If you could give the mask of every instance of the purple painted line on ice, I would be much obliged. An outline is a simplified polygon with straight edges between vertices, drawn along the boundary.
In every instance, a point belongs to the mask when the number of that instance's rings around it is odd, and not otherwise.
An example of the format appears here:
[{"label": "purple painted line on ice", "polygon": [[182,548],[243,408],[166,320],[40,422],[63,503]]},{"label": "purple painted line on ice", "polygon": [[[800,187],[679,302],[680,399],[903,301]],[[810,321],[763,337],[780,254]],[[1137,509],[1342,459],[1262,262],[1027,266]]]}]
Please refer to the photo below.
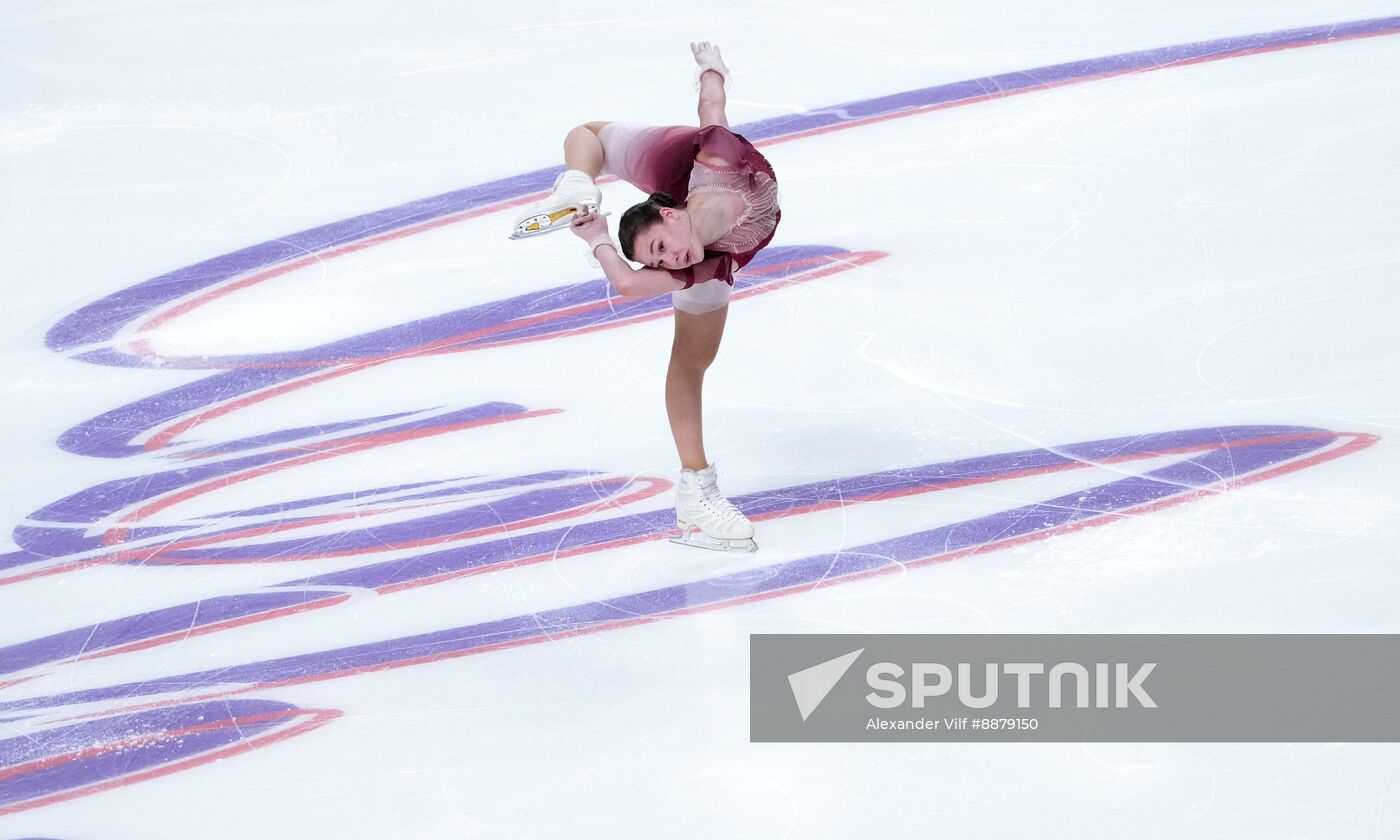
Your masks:
[{"label": "purple painted line on ice", "polygon": [[[483,347],[504,342],[562,334],[581,328],[620,323],[671,305],[665,296],[635,300],[623,305],[548,317],[571,307],[606,300],[606,291],[597,283],[584,283],[523,295],[371,333],[352,340],[356,348],[372,347],[387,355],[465,333],[495,330],[462,342],[461,346]],[[145,454],[145,448],[130,441],[170,421],[203,408],[306,375],[304,369],[242,369],[212,374],[204,379],[124,405],[79,424],[59,436],[60,448],[77,454],[114,458]],[[47,506],[27,516],[31,522],[92,523],[131,504],[221,475],[241,472],[306,454],[294,448],[240,459],[231,459],[101,484]],[[63,556],[102,548],[101,537],[86,536],[74,528],[23,525],[16,528],[13,537],[22,550],[0,556],[0,570],[47,561]],[[739,280],[741,290],[780,280],[794,272],[760,273],[764,267],[846,253],[833,247],[775,248],[754,260],[755,274]],[[304,436],[364,427],[377,420],[410,417],[413,411],[300,430],[287,430],[199,450],[181,449],[182,455],[200,451],[237,451],[257,445],[292,442]],[[493,403],[446,414],[432,415],[375,432],[426,428],[526,412],[522,406]],[[521,328],[509,329],[509,323],[547,316]]]},{"label": "purple painted line on ice", "polygon": [[[606,283],[591,281],[521,295],[377,330],[308,350],[243,357],[220,357],[230,363],[358,360],[365,358],[383,359],[464,335],[469,336],[440,350],[489,347],[510,340],[562,335],[581,327],[625,323],[630,319],[671,306],[667,296],[617,300],[610,307]],[[145,455],[145,448],[131,441],[168,423],[204,408],[307,376],[316,370],[302,367],[253,367],[214,372],[205,378],[123,405],[74,426],[59,436],[59,448],[74,454],[111,458]],[[759,270],[765,265],[846,253],[839,248],[806,247],[771,248],[752,263]],[[740,289],[778,281],[803,270],[745,277]],[[278,443],[301,439],[290,430],[272,433]],[[583,313],[569,311],[586,303],[600,305]],[[538,321],[512,330],[509,324],[539,318]],[[302,437],[320,434],[315,427],[309,427]],[[341,425],[352,425],[373,422],[361,419]]]},{"label": "purple painted line on ice", "polygon": [[[423,222],[548,189],[563,166],[554,166],[430,197],[295,233],[192,265],[124,289],[73,312],[50,330],[45,340],[50,348],[59,351],[111,339],[123,326],[163,304],[238,275]],[[1034,87],[1251,51],[1309,44],[1324,40],[1400,32],[1400,17],[1385,17],[1233,37],[1096,58],[940,85],[818,109],[806,114],[785,116],[736,126],[735,131],[754,141],[772,139],[826,126],[909,109]],[[101,364],[134,365],[150,364],[123,354],[95,352],[76,357]]]},{"label": "purple painted line on ice", "polygon": [[[175,469],[102,483],[44,506],[26,518],[34,522],[60,523],[64,526],[95,524],[102,519],[144,501],[223,476],[307,456],[307,451],[288,449],[212,463],[192,462]],[[25,559],[32,557],[44,560],[104,548],[101,536],[86,536],[80,528],[21,525],[14,530],[14,541],[26,552]],[[509,416],[525,413],[524,407],[509,403],[487,403],[459,410],[425,417],[383,431],[422,429]],[[12,568],[23,563],[24,559],[13,558],[5,565]]]},{"label": "purple painted line on ice", "polygon": [[[392,496],[392,502],[423,500],[467,493],[477,494],[517,488],[531,484],[540,484],[597,475],[587,470],[554,470],[520,476],[484,479],[479,477],[429,481],[357,490],[345,493],[303,499],[242,510],[210,514],[207,518],[215,520],[237,516],[251,516],[282,512],[342,501],[353,502],[348,509],[384,504],[388,496]],[[433,488],[406,495],[392,495],[415,488]]]},{"label": "purple painted line on ice", "polygon": [[[544,188],[560,167],[554,167],[425,199],[305,231],[190,266],[121,291],[70,314],[49,332],[49,346],[59,350],[110,338],[122,326],[163,303],[234,276],[323,249]],[[788,116],[741,126],[739,130],[754,139],[768,139],[871,116],[1075,79],[1243,52],[1305,44],[1327,39],[1400,32],[1400,17],[1388,17],[1180,45],[993,76],[860,101],[803,115]],[[301,374],[293,371],[253,369],[228,372],[116,409],[71,429],[60,438],[60,446],[68,451],[102,457],[121,457],[140,454],[145,450],[128,442],[136,436],[207,405],[274,385]],[[384,332],[434,330],[424,322],[417,322],[349,340],[351,348],[384,340]],[[24,550],[0,556],[0,566],[15,566],[39,560],[44,551]],[[130,356],[103,351],[77,358],[131,364]],[[487,318],[499,303],[467,311]],[[527,299],[536,304],[559,290],[552,290]]]},{"label": "purple painted line on ice", "polygon": [[[812,484],[736,498],[735,502],[751,516],[978,477],[1054,467],[1078,460],[1101,460],[1131,454],[1218,443],[1217,447],[1137,476],[1121,479],[1036,503],[841,551],[623,596],[472,625],[338,649],[65,694],[0,703],[0,712],[53,707],[215,687],[283,682],[380,667],[430,657],[459,654],[481,648],[726,602],[739,602],[767,593],[839,580],[880,568],[1060,527],[1191,492],[1314,452],[1338,440],[1335,432],[1299,427],[1221,427],[1089,442],[1051,450],[1031,450]],[[558,552],[584,541],[666,530],[671,511],[658,512],[582,525],[547,535]],[[367,586],[393,579],[390,569],[398,562],[406,574],[425,575],[432,569],[421,562],[394,561],[350,572],[291,581],[288,586],[326,585]],[[511,538],[519,550],[512,552],[500,542],[438,555],[439,564],[451,553],[458,561],[479,562],[500,554],[523,556],[552,544],[537,534]],[[1280,441],[1257,438],[1296,434],[1314,435]]]},{"label": "purple painted line on ice", "polygon": [[[918,468],[895,470],[777,489],[734,498],[749,516],[769,518],[791,511],[829,505],[836,499],[850,505],[866,498],[1027,471],[1051,469],[1081,461],[1099,462],[1127,454],[1206,445],[1219,445],[1271,435],[1318,433],[1307,427],[1245,426],[1188,430],[1083,443],[1052,450],[1033,450],[970,458]],[[372,589],[430,580],[441,576],[487,569],[531,557],[546,556],[661,534],[671,529],[674,517],[668,508],[510,536],[378,562],[339,571],[289,580],[273,586],[314,590],[295,597],[320,599],[326,587]],[[64,660],[81,652],[91,653],[165,635],[181,629],[192,631],[222,622],[270,613],[297,601],[266,600],[265,592],[182,605],[153,613],[121,618],[0,649],[0,675]],[[471,487],[478,492],[486,487],[517,486],[558,478],[554,472]],[[522,510],[503,508],[496,513],[512,521],[528,515]]]},{"label": "purple painted line on ice", "polygon": [[850,122],[912,109],[1013,93],[1018,91],[1108,75],[1168,67],[1172,65],[1328,41],[1400,32],[1400,15],[1239,36],[1152,49],[1011,72],[897,93],[818,109],[800,115],[788,115],[742,125],[736,130],[751,141],[769,140],[845,122]]},{"label": "purple painted line on ice", "polygon": [[224,441],[208,446],[187,446],[179,450],[179,455],[186,458],[230,453],[282,443],[292,443],[300,440],[321,439],[329,435],[367,427],[373,425],[411,416],[416,412],[406,411],[383,415],[286,429],[240,439]]},{"label": "purple painted line on ice", "polygon": [[193,756],[214,756],[231,748],[241,750],[288,727],[289,723],[308,713],[285,703],[253,699],[233,699],[215,702],[193,703],[56,727],[38,733],[0,740],[0,769],[21,768],[16,772],[0,774],[0,815],[18,809],[23,803],[48,798],[61,799],[60,794],[115,779],[148,776],[156,769],[179,762],[183,767],[199,763]]},{"label": "purple painted line on ice", "polygon": [[[1308,440],[1276,441],[1221,448],[1148,473],[1013,510],[835,553],[731,575],[435,633],[170,678],[163,681],[5,704],[1,707],[49,708],[78,698],[119,699],[127,696],[224,684],[255,684],[340,674],[477,650],[495,645],[656,616],[719,603],[735,603],[768,593],[858,575],[893,563],[912,562],[932,551],[953,551],[1058,527],[1160,500],[1309,453],[1336,440],[1317,429],[1322,436]],[[944,101],[980,97],[1079,78],[1075,72],[1103,75],[1177,62],[1318,41],[1327,37],[1350,37],[1396,31],[1400,18],[1378,20],[1175,47],[994,77],[960,84],[992,83],[959,92],[949,85],[864,103],[876,106],[884,100],[892,111]],[[95,330],[84,340],[84,326],[67,319],[50,333],[51,345],[60,350],[86,340],[102,340],[119,326],[143,314],[162,293],[158,278],[89,306]],[[307,244],[355,241],[352,222],[392,230],[433,215],[432,198],[311,231],[273,263],[304,254]],[[133,762],[78,762],[78,774],[64,777],[26,774],[24,784],[0,785],[0,806],[14,796],[25,799],[131,773]],[[61,744],[65,734],[91,727],[70,740],[78,751],[140,729],[132,723],[142,715],[170,713],[162,710],[47,731],[42,739],[25,738],[26,744],[42,741],[44,749]],[[168,750],[159,742],[135,759],[138,767],[169,762],[216,748],[219,740],[202,734],[179,741],[180,748]],[[1085,448],[1114,444],[1114,454],[1130,453],[1153,437],[1180,446],[1194,434],[1215,435],[1217,440],[1238,440],[1246,435],[1239,429],[1211,429],[1080,445]],[[1054,466],[1043,453],[1031,452],[960,462],[960,475],[971,476],[1000,462],[1003,470]],[[237,262],[233,254],[200,264],[206,277],[167,275],[171,283],[191,283],[161,301],[228,278],[242,270],[216,277]],[[744,132],[759,139],[781,122],[785,134],[831,124],[830,113],[760,123]],[[875,488],[899,486],[902,470],[845,480]],[[754,515],[767,506],[795,505],[766,493],[739,500]],[[557,167],[507,181],[539,177],[520,193],[545,187]],[[140,364],[127,357],[94,352],[78,358],[119,364]],[[24,756],[8,754],[9,741],[0,743],[0,766],[12,766]],[[229,711],[230,703],[257,703],[262,701],[223,700],[209,705]],[[1310,431],[1276,427],[1256,430],[1262,434]],[[0,560],[10,564],[28,555],[13,551]],[[848,109],[837,121],[866,118]],[[293,601],[316,593],[290,593]],[[240,741],[251,727],[237,726]],[[183,718],[184,722],[206,720],[201,715]],[[236,253],[247,256],[258,247]]]},{"label": "purple painted line on ice", "polygon": [[[245,561],[272,560],[282,556],[328,556],[364,552],[382,553],[388,547],[473,531],[482,531],[595,504],[620,493],[631,483],[628,478],[599,477],[586,482],[523,491],[475,505],[461,505],[427,515],[351,529],[273,541],[264,541],[243,545],[224,545],[162,551],[160,562],[167,564],[238,560]],[[279,526],[295,525],[299,519],[290,518],[279,521]],[[224,531],[209,534],[218,538]],[[231,530],[245,530],[246,525]]]},{"label": "purple painted line on ice", "polygon": [[193,632],[200,628],[259,613],[316,603],[340,594],[322,591],[264,590],[259,592],[202,599],[195,602],[134,615],[35,639],[0,649],[0,673],[10,673],[37,665],[60,661],[84,654],[91,654],[161,636]]},{"label": "purple painted line on ice", "polygon": [[[480,529],[486,531],[589,506],[623,494],[635,483],[627,477],[600,477],[556,487],[528,489],[475,506],[403,521],[299,539],[162,552],[158,562],[169,564],[262,560],[292,555],[362,552],[380,553],[389,546]],[[329,606],[343,598],[339,593],[275,588],[242,595],[211,598],[141,614],[114,619],[0,648],[0,675],[165,637],[173,640],[228,623],[240,624],[282,616],[294,607]],[[508,536],[493,541],[510,559],[549,550],[551,539],[557,544],[569,531],[565,528],[542,535]],[[412,581],[415,575],[431,576],[440,565],[431,563],[432,554],[389,562],[396,582]],[[466,489],[482,492],[483,487],[519,489],[543,480],[558,478],[555,472],[509,480],[497,480]],[[329,577],[310,581],[311,586],[355,586]],[[493,557],[489,547],[468,554]],[[130,562],[149,563],[144,552]],[[307,583],[280,584],[301,587]],[[461,495],[468,490],[453,488]]]}]

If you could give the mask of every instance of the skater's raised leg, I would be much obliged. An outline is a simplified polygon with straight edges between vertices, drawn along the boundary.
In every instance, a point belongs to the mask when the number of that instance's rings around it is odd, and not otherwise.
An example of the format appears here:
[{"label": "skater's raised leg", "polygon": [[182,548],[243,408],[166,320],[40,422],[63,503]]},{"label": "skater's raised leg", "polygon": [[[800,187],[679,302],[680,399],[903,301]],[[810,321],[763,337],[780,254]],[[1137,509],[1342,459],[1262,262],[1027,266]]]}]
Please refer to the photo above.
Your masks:
[{"label": "skater's raised leg", "polygon": [[564,144],[565,171],[556,178],[550,195],[526,208],[516,219],[511,239],[519,239],[565,229],[576,214],[585,209],[596,211],[601,207],[601,193],[594,182],[603,169],[605,153],[597,134],[607,122],[592,122],[575,127],[566,136]]},{"label": "skater's raised leg", "polygon": [[573,128],[566,136],[564,144],[564,158],[566,170],[582,171],[595,180],[601,173],[605,158],[604,148],[597,134],[609,123],[600,121],[587,123]]}]

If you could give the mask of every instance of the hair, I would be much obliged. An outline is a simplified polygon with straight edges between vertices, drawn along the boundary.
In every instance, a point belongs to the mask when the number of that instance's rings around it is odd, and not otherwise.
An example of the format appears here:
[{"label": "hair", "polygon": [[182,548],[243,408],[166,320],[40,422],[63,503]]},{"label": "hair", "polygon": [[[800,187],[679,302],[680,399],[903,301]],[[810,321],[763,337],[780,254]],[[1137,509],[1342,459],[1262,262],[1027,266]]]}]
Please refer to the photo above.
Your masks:
[{"label": "hair", "polygon": [[670,194],[663,192],[653,192],[646,201],[633,206],[623,213],[619,222],[619,239],[623,252],[623,256],[630,261],[637,261],[634,255],[634,241],[639,234],[652,225],[663,220],[660,210],[664,208],[674,208],[683,206]]}]

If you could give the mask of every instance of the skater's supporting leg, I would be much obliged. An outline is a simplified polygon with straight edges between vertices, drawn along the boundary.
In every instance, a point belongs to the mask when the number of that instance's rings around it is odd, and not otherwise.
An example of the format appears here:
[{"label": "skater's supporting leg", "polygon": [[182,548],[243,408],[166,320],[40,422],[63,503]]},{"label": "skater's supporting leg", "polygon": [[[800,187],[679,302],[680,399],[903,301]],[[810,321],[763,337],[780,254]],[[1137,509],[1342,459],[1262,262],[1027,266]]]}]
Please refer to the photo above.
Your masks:
[{"label": "skater's supporting leg", "polygon": [[564,146],[565,169],[583,171],[596,179],[601,173],[605,158],[604,149],[598,137],[598,133],[608,122],[591,122],[575,127],[566,135]]},{"label": "skater's supporting leg", "polygon": [[705,373],[716,356],[724,330],[728,305],[716,310],[701,314],[691,314],[675,309],[675,332],[666,383],[666,405],[674,440],[683,468],[697,471],[705,469],[709,464],[704,448],[702,418],[702,390]]}]

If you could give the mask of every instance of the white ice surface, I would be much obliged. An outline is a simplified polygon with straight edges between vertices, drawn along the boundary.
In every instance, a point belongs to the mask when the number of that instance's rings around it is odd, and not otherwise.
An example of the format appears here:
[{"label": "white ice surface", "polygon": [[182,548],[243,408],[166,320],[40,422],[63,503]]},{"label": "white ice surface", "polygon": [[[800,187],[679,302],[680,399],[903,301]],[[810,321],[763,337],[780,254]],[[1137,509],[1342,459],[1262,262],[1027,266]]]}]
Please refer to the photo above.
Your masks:
[{"label": "white ice surface", "polygon": [[[0,836],[73,838],[964,837],[1400,837],[1394,745],[766,745],[748,743],[749,632],[1396,632],[1400,391],[1400,35],[1124,76],[841,131],[771,147],[785,205],[778,241],[888,252],[877,263],[733,305],[721,354],[707,381],[707,443],[734,494],[889,468],[1153,431],[1231,424],[1295,424],[1380,435],[1362,452],[1226,494],[1009,550],[780,599],[545,644],[263,692],[257,696],[346,714],[316,732],[214,764],[0,819]],[[736,74],[728,105],[732,124],[953,81],[1172,44],[1400,13],[1393,2],[1090,3],[759,3],[708,8],[636,3],[474,6],[430,3],[60,2],[0,6],[0,364],[1,552],[12,548],[7,531],[40,506],[102,481],[156,469],[163,462],[84,458],[58,450],[57,435],[94,415],[207,374],[88,366],[45,348],[44,333],[67,312],[146,278],[298,230],[558,163],[563,133],[584,120],[693,121],[688,40],[716,41]],[[410,481],[562,468],[666,476],[674,459],[662,399],[671,325],[661,319],[592,335],[398,363],[313,387],[200,427],[201,439],[231,439],[313,422],[499,399],[563,414],[386,448],[298,474],[230,488],[203,511]],[[368,250],[237,293],[152,336],[154,347],[179,354],[262,352],[304,347],[497,298],[597,277],[572,236],[508,243],[508,212]],[[94,686],[464,624],[695,576],[721,559],[650,543],[409,592],[64,669],[0,698]],[[0,644],[287,579],[302,569],[111,566],[0,588]],[[759,559],[835,550],[1057,492],[1053,475],[764,523]],[[619,211],[639,195],[615,184],[606,200]]]}]

